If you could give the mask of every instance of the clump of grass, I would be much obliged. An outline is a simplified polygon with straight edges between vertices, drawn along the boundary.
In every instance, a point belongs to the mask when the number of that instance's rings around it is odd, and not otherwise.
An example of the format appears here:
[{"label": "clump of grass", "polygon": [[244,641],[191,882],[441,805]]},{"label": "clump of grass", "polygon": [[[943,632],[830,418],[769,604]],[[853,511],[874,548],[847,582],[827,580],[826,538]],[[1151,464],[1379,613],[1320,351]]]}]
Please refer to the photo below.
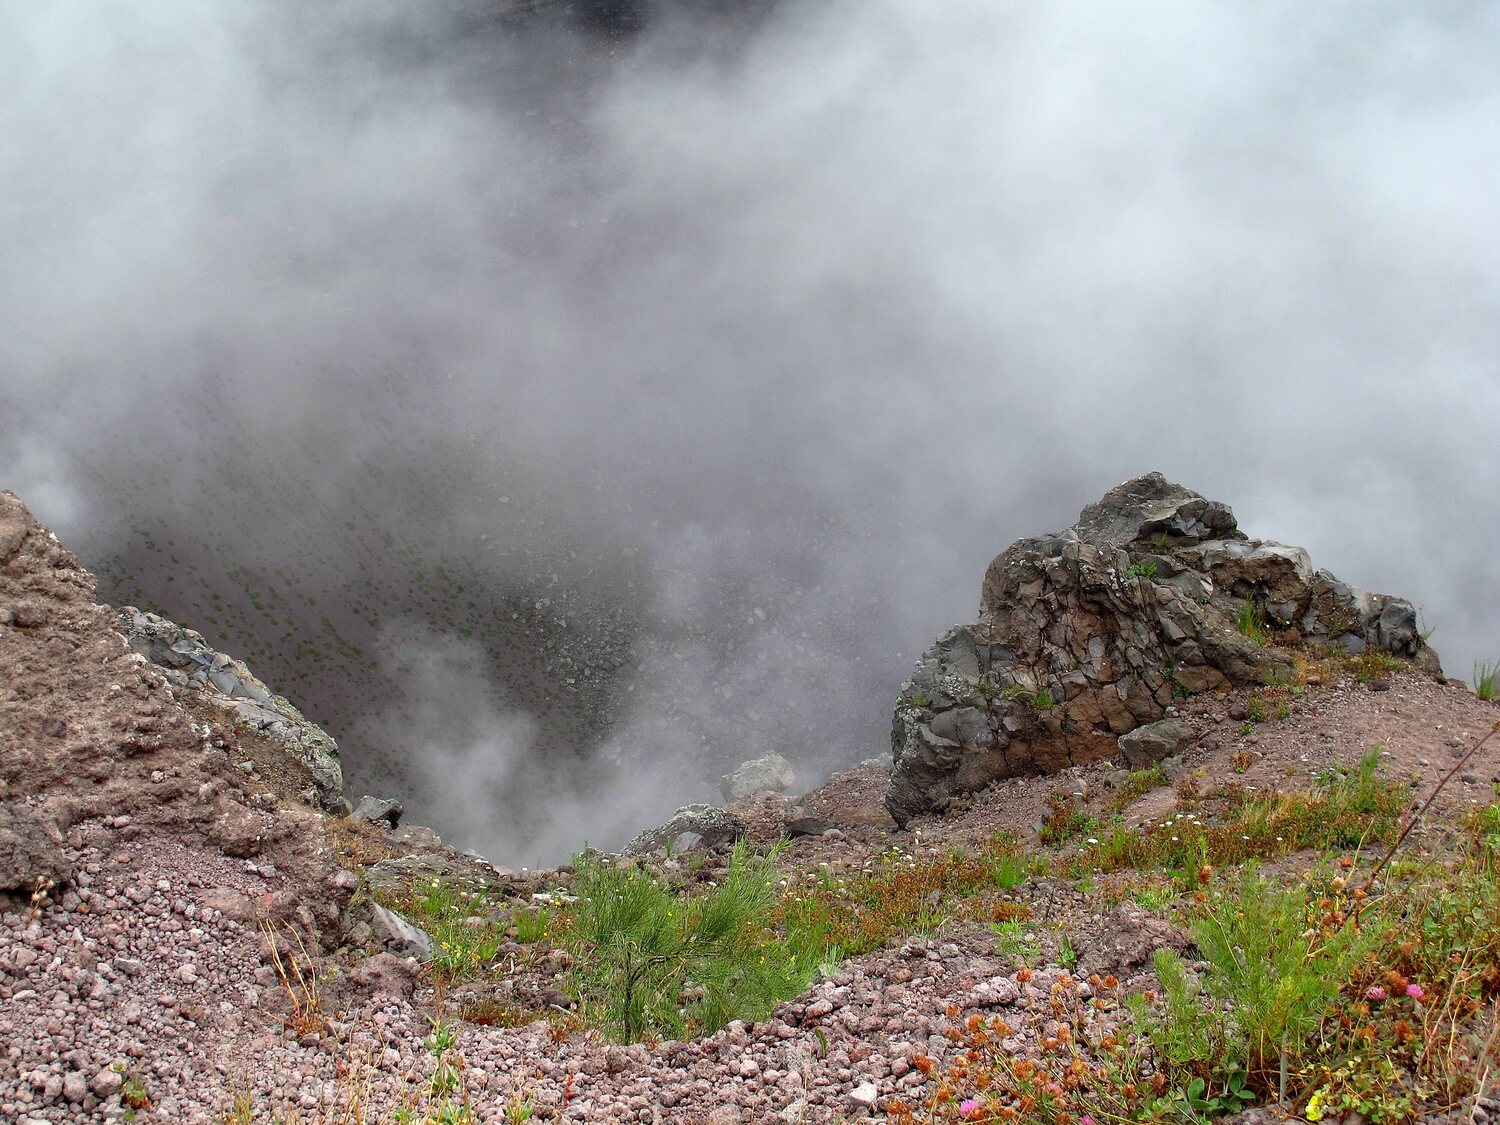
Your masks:
[{"label": "clump of grass", "polygon": [[1474,678],[1474,691],[1477,698],[1483,701],[1493,701],[1500,695],[1500,662],[1490,661],[1479,661],[1475,663]]},{"label": "clump of grass", "polygon": [[1139,798],[1152,790],[1168,784],[1168,780],[1160,765],[1154,764],[1148,767],[1131,771],[1109,802],[1109,812],[1120,813]]},{"label": "clump of grass", "polygon": [[1246,599],[1236,618],[1236,627],[1239,632],[1257,646],[1264,646],[1271,637],[1263,615],[1251,600]]},{"label": "clump of grass", "polygon": [[1231,785],[1219,790],[1213,802],[1223,807],[1217,824],[1181,810],[1161,823],[1133,831],[1117,825],[1097,844],[1088,845],[1067,863],[1070,871],[1162,870],[1190,874],[1203,864],[1225,865],[1312,848],[1322,850],[1353,847],[1395,839],[1408,798],[1408,788],[1387,783],[1378,776],[1379,748],[1367,752],[1355,769],[1332,777],[1311,792],[1260,794]]},{"label": "clump of grass", "polygon": [[529,1025],[544,1017],[535,1010],[513,1006],[496,999],[485,999],[465,1005],[460,1009],[459,1015],[465,1022],[488,1026],[507,1028],[517,1028]]},{"label": "clump of grass", "polygon": [[[438,984],[469,979],[482,972],[494,962],[500,946],[507,938],[507,921],[504,916],[493,914],[489,897],[482,892],[465,890],[436,878],[416,883],[400,891],[380,892],[376,897],[382,904],[402,914],[427,933],[432,943],[431,969]],[[516,927],[535,927],[537,917],[547,912],[522,912],[516,916]],[[536,940],[545,934],[546,921]],[[531,918],[523,919],[520,914],[532,914]]]},{"label": "clump of grass", "polygon": [[[322,1001],[317,976],[300,935],[289,927],[282,927],[283,939],[273,924],[268,921],[262,923],[261,928],[270,952],[273,970],[287,997],[290,1013],[286,1021],[289,1028],[298,1036],[321,1032],[325,1026]],[[283,951],[282,944],[295,944],[296,950]]]},{"label": "clump of grass", "polygon": [[1025,904],[995,897],[994,892],[1009,891],[1046,868],[1046,864],[1029,856],[1014,837],[1002,833],[974,855],[956,854],[920,858],[895,848],[880,855],[869,867],[846,878],[817,879],[787,889],[776,911],[776,921],[790,947],[809,950],[836,949],[847,956],[868,952],[911,933],[930,931],[951,918],[1001,923],[1030,917]]},{"label": "clump of grass", "polygon": [[1014,919],[1001,922],[992,923],[991,928],[996,938],[996,951],[1002,956],[1023,966],[1030,964],[1036,957],[1040,949],[1040,941],[1026,919]]},{"label": "clump of grass", "polygon": [[1098,828],[1098,820],[1080,807],[1072,795],[1054,791],[1047,796],[1047,808],[1039,832],[1040,842],[1047,846],[1061,846],[1077,839],[1088,836]]},{"label": "clump of grass", "polygon": [[1302,884],[1284,888],[1262,879],[1258,866],[1250,864],[1235,884],[1213,897],[1192,922],[1193,941],[1210,967],[1199,979],[1191,976],[1183,959],[1171,950],[1157,951],[1153,966],[1163,986],[1165,1005],[1160,1021],[1152,1021],[1144,1001],[1136,1002],[1137,1021],[1147,1026],[1158,1056],[1181,1082],[1217,1080],[1232,1063],[1242,1066],[1253,1083],[1264,1089],[1280,1088],[1283,1058],[1304,1058],[1359,962],[1383,940],[1382,928],[1343,926],[1347,911],[1333,898]]},{"label": "clump of grass", "polygon": [[400,849],[389,842],[382,831],[368,822],[349,818],[330,818],[324,820],[325,830],[335,855],[343,866],[355,871],[383,860],[400,855]]},{"label": "clump of grass", "polygon": [[[1358,855],[1328,856],[1307,874],[1270,875],[1252,863],[1226,882],[1205,864],[1186,915],[1202,968],[1167,950],[1154,958],[1160,989],[1123,996],[1114,977],[1090,977],[1091,999],[1069,973],[1057,975],[1019,1029],[951,1005],[944,1036],[956,1046],[946,1067],[919,1054],[913,1064],[929,1081],[913,1102],[895,1099],[886,1104],[891,1122],[1130,1122],[1195,1121],[1275,1102],[1283,1115],[1316,1121],[1358,1113],[1377,1125],[1469,1110],[1500,1067],[1500,807],[1492,805],[1469,816],[1460,848],[1439,857],[1418,855],[1391,866],[1380,888],[1354,877]],[[1014,978],[1024,984],[1038,974],[1026,966],[1026,930],[1016,925],[997,932],[1023,963]],[[1028,1033],[1036,1051],[1014,1054],[1003,1043]],[[1333,780],[1359,801],[1360,775]]]},{"label": "clump of grass", "polygon": [[1359,682],[1364,683],[1387,676],[1401,668],[1401,661],[1388,652],[1375,649],[1367,649],[1362,653],[1352,656],[1339,652],[1331,659],[1334,668],[1352,675]]},{"label": "clump of grass", "polygon": [[512,921],[517,941],[523,944],[533,944],[541,941],[547,936],[552,920],[551,911],[545,908],[519,910],[513,914]]},{"label": "clump of grass", "polygon": [[1156,561],[1144,560],[1132,564],[1128,569],[1129,574],[1154,582],[1160,577]]},{"label": "clump of grass", "polygon": [[1057,705],[1057,701],[1049,689],[1039,688],[1032,694],[1032,706],[1039,712],[1051,711]]}]

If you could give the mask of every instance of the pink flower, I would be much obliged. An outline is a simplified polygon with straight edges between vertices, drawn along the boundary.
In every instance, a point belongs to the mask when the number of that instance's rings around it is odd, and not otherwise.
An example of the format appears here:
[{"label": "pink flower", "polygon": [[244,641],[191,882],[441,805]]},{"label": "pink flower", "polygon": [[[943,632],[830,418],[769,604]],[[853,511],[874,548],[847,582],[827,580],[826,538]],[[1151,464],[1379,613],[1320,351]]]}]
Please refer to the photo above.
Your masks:
[{"label": "pink flower", "polygon": [[1085,1114],[1080,1119],[1079,1125],[1096,1125],[1096,1121],[1091,1115]]},{"label": "pink flower", "polygon": [[1049,1083],[1045,1087],[1046,1091],[1056,1096],[1060,1096],[1063,1092],[1061,1086],[1056,1083]]},{"label": "pink flower", "polygon": [[1387,996],[1386,990],[1382,987],[1377,985],[1369,988],[1366,993],[1366,997],[1369,1001],[1376,1002],[1385,1000]]},{"label": "pink flower", "polygon": [[1406,988],[1406,994],[1413,999],[1420,1001],[1425,999],[1425,993],[1420,985],[1413,983]]},{"label": "pink flower", "polygon": [[969,1119],[977,1117],[981,1110],[981,1104],[977,1099],[969,1098],[961,1102],[958,1108],[960,1116],[965,1119]]}]

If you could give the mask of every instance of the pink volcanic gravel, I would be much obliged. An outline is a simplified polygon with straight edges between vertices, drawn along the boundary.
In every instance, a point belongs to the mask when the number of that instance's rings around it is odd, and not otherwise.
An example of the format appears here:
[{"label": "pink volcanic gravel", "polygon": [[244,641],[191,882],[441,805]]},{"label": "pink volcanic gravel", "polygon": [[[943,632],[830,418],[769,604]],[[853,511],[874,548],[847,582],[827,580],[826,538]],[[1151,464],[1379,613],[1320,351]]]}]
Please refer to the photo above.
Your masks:
[{"label": "pink volcanic gravel", "polygon": [[[0,1064],[0,1119],[18,1122],[89,1122],[121,1118],[119,1070],[139,1075],[152,1099],[138,1121],[210,1122],[239,1093],[248,1093],[259,1117],[282,1111],[313,1120],[340,1099],[339,1070],[350,1067],[342,1091],[362,1087],[371,1120],[378,1120],[419,1084],[432,1065],[423,1050],[431,994],[410,1000],[379,993],[334,1013],[325,1035],[297,1040],[283,1024],[284,994],[273,972],[262,960],[257,930],[204,903],[219,902],[235,913],[281,890],[279,872],[166,837],[143,835],[105,850],[87,843],[113,826],[85,824],[73,832],[79,884],[33,919],[24,911],[0,919],[0,1038],[8,1044]],[[565,1121],[717,1122],[822,1121],[870,1110],[850,1096],[869,1083],[880,1106],[891,1095],[920,1096],[924,1079],[910,1064],[917,1051],[941,1060],[949,1053],[947,1006],[1001,1017],[1021,1029],[1031,1006],[1041,1004],[1061,970],[1040,969],[1025,986],[1013,980],[1013,966],[995,957],[993,935],[977,930],[852,959],[841,973],[752,1027],[737,1023],[705,1041],[613,1048],[579,1034],[557,1044],[544,1023],[513,1030],[460,1024],[458,1046],[479,1120],[501,1122],[516,1091],[533,1099],[540,1119],[554,1118],[566,1095]],[[1024,1032],[1011,1046],[1026,1050]]]}]

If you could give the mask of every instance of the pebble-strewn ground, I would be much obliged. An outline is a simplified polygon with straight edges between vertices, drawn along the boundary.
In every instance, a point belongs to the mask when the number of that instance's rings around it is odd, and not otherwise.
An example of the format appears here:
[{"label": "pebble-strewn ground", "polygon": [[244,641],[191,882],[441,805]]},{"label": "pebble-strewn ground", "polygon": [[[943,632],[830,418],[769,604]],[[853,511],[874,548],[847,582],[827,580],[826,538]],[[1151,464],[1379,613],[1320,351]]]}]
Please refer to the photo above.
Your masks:
[{"label": "pebble-strewn ground", "polygon": [[[435,997],[411,964],[387,952],[357,963],[330,951],[341,943],[340,916],[360,878],[337,863],[325,819],[273,792],[237,733],[183,701],[113,630],[115,615],[93,603],[93,580],[9,495],[0,492],[0,881],[0,996],[0,1124],[181,1121],[376,1123],[428,1086],[430,1016],[452,1008],[454,997]],[[704,1041],[617,1048],[543,1022],[513,1029],[457,1024],[454,1050],[479,1120],[502,1122],[528,1100],[537,1120],[743,1123],[824,1122],[880,1116],[893,1097],[919,1101],[927,1086],[917,1056],[943,1061],[955,1048],[947,1033],[973,1015],[1002,1018],[1014,1032],[1008,1049],[1026,1053],[1059,1002],[1108,1022],[1110,996],[1091,997],[1091,974],[1138,982],[1153,949],[1181,938],[1164,920],[1128,906],[1105,909],[1065,881],[1035,878],[1021,891],[1036,920],[1035,972],[1021,975],[986,927],[964,926],[846,961],[834,976],[755,1026],[734,1025]],[[1386,775],[1413,781],[1420,797],[1500,715],[1462,687],[1402,673],[1367,683],[1313,684],[1278,713],[1247,724],[1244,697],[1197,697],[1180,708],[1199,736],[1197,746],[1165,766],[1173,783],[1303,787],[1320,771],[1381,745]],[[854,870],[894,845],[907,854],[984,841],[1000,828],[1029,834],[1056,790],[1103,816],[1124,775],[1100,764],[1049,778],[1007,780],[899,833],[880,807],[884,772],[869,766],[839,776],[800,804],[837,831],[793,842],[781,858],[789,876]],[[1487,796],[1500,770],[1500,739],[1455,776],[1438,807],[1447,819]],[[756,837],[774,836],[791,802],[766,799],[744,805]],[[271,950],[309,953],[316,973],[290,994]],[[1172,786],[1159,786],[1125,809],[1127,824],[1164,815],[1176,799]],[[1066,923],[1080,981],[1050,965],[1047,928]],[[29,901],[31,870],[56,873],[60,886]],[[291,1000],[317,990],[318,1010],[296,1027]],[[533,887],[523,879],[508,889],[524,897]],[[402,848],[394,833],[378,855]]]},{"label": "pebble-strewn ground", "polygon": [[[0,928],[0,1038],[8,1044],[0,1070],[0,1121],[84,1123],[123,1117],[122,1082],[135,1077],[150,1100],[137,1120],[211,1121],[247,1094],[257,1120],[282,1112],[310,1118],[357,1095],[386,1111],[420,1088],[432,1062],[422,1044],[430,1029],[431,994],[358,996],[329,979],[322,982],[332,1029],[300,1039],[282,1023],[289,1007],[277,974],[262,958],[258,933],[211,904],[237,912],[284,889],[276,870],[150,833],[104,850],[87,842],[107,827],[84,825],[75,831],[78,886],[35,916],[11,911]],[[995,956],[993,935],[980,929],[852,960],[839,975],[752,1028],[737,1024],[704,1041],[621,1048],[604,1046],[577,1032],[559,1043],[545,1022],[517,1030],[462,1026],[457,1044],[480,1121],[502,1121],[516,1098],[531,1098],[540,1116],[551,1117],[566,1103],[566,1121],[825,1121],[868,1113],[894,1094],[918,1094],[925,1079],[911,1064],[917,1052],[941,1060],[953,1047],[943,1033],[972,1013],[1001,1016],[1017,1030],[1016,1050],[1023,1049],[1030,1012],[1041,1013],[1061,970],[1038,970],[1024,985],[1015,979],[1015,965]],[[1069,994],[1086,1001],[1092,990],[1080,981]]]}]

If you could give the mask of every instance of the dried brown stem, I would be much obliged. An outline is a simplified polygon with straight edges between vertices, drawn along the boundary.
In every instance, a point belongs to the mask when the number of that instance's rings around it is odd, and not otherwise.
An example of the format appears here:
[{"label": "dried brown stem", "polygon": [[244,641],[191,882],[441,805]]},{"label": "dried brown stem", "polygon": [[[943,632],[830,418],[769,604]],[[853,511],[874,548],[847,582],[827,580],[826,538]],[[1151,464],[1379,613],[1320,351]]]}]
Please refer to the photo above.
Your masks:
[{"label": "dried brown stem", "polygon": [[[1399,834],[1371,870],[1363,885],[1363,892],[1367,896],[1380,873],[1393,857],[1400,846],[1425,815],[1437,797],[1448,783],[1500,730],[1500,722],[1496,722],[1489,732],[1475,742],[1440,779],[1434,789],[1417,809],[1408,817]],[[1356,922],[1365,905],[1369,900],[1366,896],[1349,919]]]}]

